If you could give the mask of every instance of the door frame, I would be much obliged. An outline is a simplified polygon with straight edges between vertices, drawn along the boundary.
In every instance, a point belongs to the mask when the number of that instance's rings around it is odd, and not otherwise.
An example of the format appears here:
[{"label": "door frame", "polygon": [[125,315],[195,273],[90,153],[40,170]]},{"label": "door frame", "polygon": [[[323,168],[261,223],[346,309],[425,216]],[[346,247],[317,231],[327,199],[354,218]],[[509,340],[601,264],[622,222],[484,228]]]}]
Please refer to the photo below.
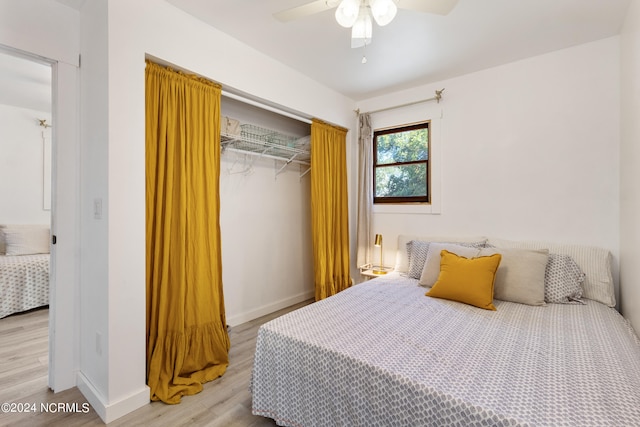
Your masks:
[{"label": "door frame", "polygon": [[79,133],[79,67],[54,60],[52,67],[52,204],[52,235],[56,235],[56,244],[52,245],[49,326],[49,387],[56,392],[76,386],[79,363],[80,300],[79,295],[80,260],[80,158]]}]

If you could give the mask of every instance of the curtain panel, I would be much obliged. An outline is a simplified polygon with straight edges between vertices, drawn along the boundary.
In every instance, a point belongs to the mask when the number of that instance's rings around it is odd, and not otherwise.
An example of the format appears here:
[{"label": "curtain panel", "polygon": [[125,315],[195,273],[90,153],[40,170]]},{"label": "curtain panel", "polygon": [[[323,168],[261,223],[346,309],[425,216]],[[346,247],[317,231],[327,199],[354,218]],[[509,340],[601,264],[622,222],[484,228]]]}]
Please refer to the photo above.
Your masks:
[{"label": "curtain panel", "polygon": [[201,392],[203,383],[222,376],[228,365],[229,339],[226,328],[221,269],[219,178],[220,168],[220,86],[200,78],[186,75],[147,61],[145,76],[146,98],[146,249],[147,302],[147,379],[152,399],[172,404],[180,402],[181,396]]},{"label": "curtain panel", "polygon": [[315,297],[316,301],[326,298],[351,286],[349,250],[348,206],[346,155],[346,129],[330,125],[318,120],[313,120],[311,127],[311,206],[314,267]]},{"label": "curtain panel", "polygon": [[371,215],[373,204],[373,132],[371,126],[370,114],[360,114],[359,119],[358,150],[359,150],[358,174],[359,183],[358,188],[357,229],[357,265],[360,266],[370,262],[372,241],[371,224]]}]

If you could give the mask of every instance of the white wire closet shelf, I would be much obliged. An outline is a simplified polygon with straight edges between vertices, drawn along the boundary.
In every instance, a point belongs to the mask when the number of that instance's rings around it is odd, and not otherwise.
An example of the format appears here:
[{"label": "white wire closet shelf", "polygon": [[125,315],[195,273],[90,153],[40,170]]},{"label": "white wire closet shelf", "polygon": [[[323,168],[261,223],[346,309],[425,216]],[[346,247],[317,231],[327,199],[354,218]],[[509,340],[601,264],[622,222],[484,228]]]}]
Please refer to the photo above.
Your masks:
[{"label": "white wire closet shelf", "polygon": [[284,161],[285,163],[284,167],[290,163],[295,163],[310,166],[310,137],[297,137],[285,134],[281,132],[261,127],[251,124],[241,124],[239,133],[229,133],[225,132],[221,133],[221,144],[223,152],[226,150],[231,150]]}]

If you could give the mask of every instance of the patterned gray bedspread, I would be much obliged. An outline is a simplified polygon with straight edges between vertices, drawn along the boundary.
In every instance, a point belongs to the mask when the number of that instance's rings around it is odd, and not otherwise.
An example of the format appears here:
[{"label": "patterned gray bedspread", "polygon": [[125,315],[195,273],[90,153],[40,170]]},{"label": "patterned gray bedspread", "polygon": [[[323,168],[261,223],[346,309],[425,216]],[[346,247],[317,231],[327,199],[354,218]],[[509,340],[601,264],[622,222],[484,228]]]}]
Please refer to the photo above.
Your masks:
[{"label": "patterned gray bedspread", "polygon": [[49,254],[40,254],[38,255],[6,256],[0,256],[0,319],[11,314],[24,311],[49,304]]},{"label": "patterned gray bedspread", "polygon": [[259,330],[252,379],[253,413],[274,419],[282,426],[603,426],[640,426],[640,342],[627,322],[613,309],[587,299],[587,305],[548,304],[542,308],[495,300],[497,311],[488,311],[458,303],[424,296],[425,289],[416,285],[417,281],[394,275],[357,285],[332,297],[297,310],[265,324]]}]

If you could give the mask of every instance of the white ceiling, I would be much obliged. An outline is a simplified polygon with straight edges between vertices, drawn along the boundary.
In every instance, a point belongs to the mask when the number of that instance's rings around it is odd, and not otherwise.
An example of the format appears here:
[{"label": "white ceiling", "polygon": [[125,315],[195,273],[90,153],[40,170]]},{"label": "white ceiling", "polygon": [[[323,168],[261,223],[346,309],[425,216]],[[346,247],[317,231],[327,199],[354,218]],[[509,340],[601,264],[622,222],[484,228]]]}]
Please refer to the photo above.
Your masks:
[{"label": "white ceiling", "polygon": [[[350,30],[340,27],[335,21],[332,10],[284,24],[272,17],[273,13],[303,4],[309,0],[166,0],[172,4],[325,85],[355,100],[360,100],[413,86],[442,80],[532,56],[619,34],[630,0],[461,0],[448,16],[431,15],[400,9],[394,21],[384,28],[374,25],[372,44],[363,49],[350,49]],[[50,67],[0,52],[0,103],[47,111],[50,107]],[[56,0],[78,10],[86,0]],[[364,52],[369,62],[360,63]]]},{"label": "white ceiling", "polygon": [[[356,101],[398,90],[445,79],[533,56],[619,34],[630,0],[461,0],[449,15],[443,16],[427,14],[400,9],[395,19],[385,28],[374,24],[372,44],[363,49],[350,49],[350,30],[338,26],[331,10],[284,24],[272,17],[273,13],[304,4],[311,0],[166,0],[171,4]],[[366,64],[360,63],[364,52],[368,60]]]}]

